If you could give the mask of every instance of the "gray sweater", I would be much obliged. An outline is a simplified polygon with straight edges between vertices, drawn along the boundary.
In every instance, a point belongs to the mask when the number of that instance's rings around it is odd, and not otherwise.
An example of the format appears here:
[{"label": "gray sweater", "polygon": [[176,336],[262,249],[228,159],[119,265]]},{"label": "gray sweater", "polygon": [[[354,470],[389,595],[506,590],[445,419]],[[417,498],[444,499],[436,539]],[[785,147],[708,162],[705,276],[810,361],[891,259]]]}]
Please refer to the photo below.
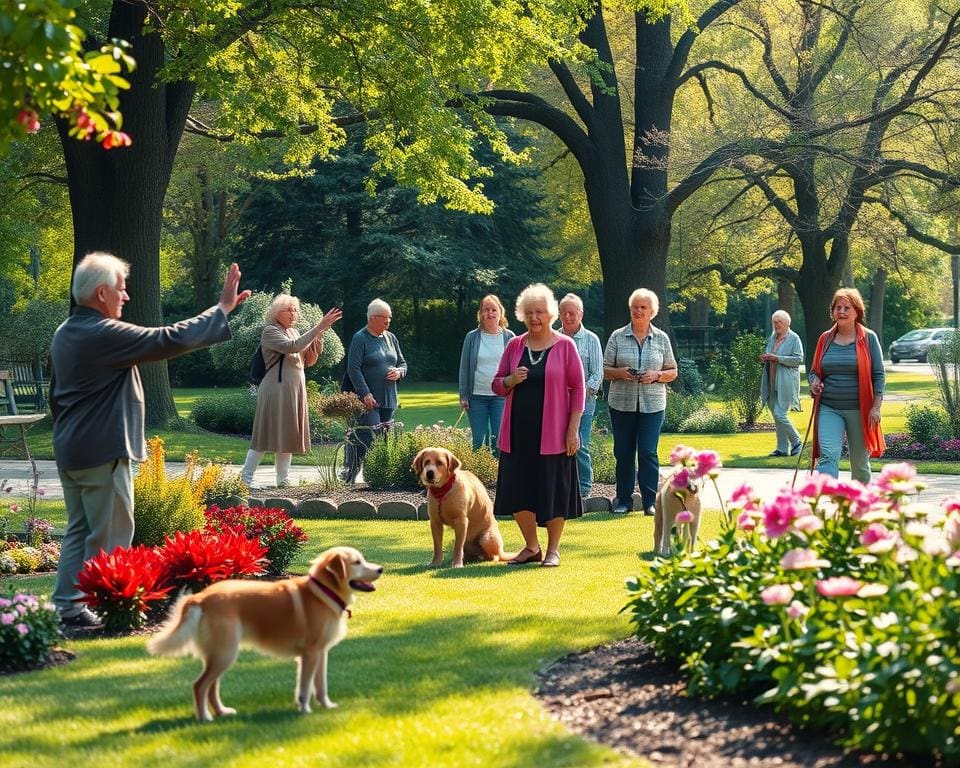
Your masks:
[{"label": "gray sweater", "polygon": [[389,367],[399,368],[402,377],[407,375],[407,365],[395,335],[389,331],[378,337],[373,335],[364,327],[355,333],[350,344],[347,357],[347,372],[361,401],[368,393],[372,393],[380,408],[396,408],[398,404],[396,381],[387,380],[386,375]]}]

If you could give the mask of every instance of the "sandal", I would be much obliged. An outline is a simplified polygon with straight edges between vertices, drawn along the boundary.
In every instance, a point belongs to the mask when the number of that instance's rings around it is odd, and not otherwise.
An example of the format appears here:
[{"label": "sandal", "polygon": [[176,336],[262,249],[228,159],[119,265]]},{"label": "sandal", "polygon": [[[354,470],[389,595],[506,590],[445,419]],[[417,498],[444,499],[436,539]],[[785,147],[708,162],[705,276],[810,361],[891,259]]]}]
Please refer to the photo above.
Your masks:
[{"label": "sandal", "polygon": [[507,562],[508,565],[520,565],[530,563],[539,563],[542,559],[542,549],[534,552],[525,546],[515,557]]}]

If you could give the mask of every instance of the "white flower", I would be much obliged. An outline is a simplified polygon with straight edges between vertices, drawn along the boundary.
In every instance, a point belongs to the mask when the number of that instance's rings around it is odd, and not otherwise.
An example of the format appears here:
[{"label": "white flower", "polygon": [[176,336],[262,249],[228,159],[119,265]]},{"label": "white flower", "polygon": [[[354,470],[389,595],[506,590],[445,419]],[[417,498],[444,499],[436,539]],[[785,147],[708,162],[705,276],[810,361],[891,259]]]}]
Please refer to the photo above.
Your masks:
[{"label": "white flower", "polygon": [[899,650],[897,642],[892,641],[887,641],[877,646],[876,650],[877,654],[883,657],[893,656]]},{"label": "white flower", "polygon": [[891,611],[882,613],[872,619],[872,623],[877,629],[882,630],[889,628],[891,626],[898,624],[898,617],[896,613]]}]

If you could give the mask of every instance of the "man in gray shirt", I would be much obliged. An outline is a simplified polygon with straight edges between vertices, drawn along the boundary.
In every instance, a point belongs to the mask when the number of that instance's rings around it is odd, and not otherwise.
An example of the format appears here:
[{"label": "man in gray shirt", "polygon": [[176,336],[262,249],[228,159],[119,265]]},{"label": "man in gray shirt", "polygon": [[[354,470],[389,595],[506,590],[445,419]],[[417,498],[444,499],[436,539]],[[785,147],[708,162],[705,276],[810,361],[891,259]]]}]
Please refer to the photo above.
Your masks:
[{"label": "man in gray shirt", "polygon": [[603,380],[603,350],[599,337],[594,333],[583,326],[582,322],[584,314],[583,303],[579,296],[569,292],[559,303],[560,316],[563,333],[574,340],[583,365],[586,390],[586,400],[579,431],[580,447],[577,452],[577,460],[581,497],[588,498],[592,488],[593,480],[592,459],[590,453],[590,436],[596,408],[597,395]]},{"label": "man in gray shirt", "polygon": [[52,368],[50,402],[53,419],[53,446],[67,511],[67,529],[62,543],[53,599],[65,626],[95,626],[99,619],[76,601],[82,595],[74,586],[84,561],[97,553],[131,545],[134,528],[131,462],[146,459],[144,432],[144,395],[137,364],[168,359],[231,338],[226,315],[249,296],[251,291],[238,291],[240,272],[236,263],[228,268],[219,304],[193,318],[166,327],[146,328],[120,321],[124,303],[130,299],[125,290],[130,265],[110,254],[97,252],[84,256],[73,273],[72,293],[77,306],[71,316],[55,331],[51,351]]}]

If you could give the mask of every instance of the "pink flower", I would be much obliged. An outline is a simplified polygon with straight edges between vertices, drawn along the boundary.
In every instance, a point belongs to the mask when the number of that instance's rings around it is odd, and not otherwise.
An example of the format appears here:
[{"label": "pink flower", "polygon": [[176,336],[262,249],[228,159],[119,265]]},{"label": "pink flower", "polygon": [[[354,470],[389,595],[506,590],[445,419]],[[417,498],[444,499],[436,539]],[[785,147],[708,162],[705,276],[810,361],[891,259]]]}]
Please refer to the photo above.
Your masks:
[{"label": "pink flower", "polygon": [[847,481],[843,481],[827,476],[824,480],[821,493],[829,496],[836,500],[854,502],[858,501],[864,492],[868,490],[866,486],[858,481],[853,480]]},{"label": "pink flower", "polygon": [[10,511],[14,513],[19,512],[20,508],[18,504],[14,503],[11,503],[9,507]]},{"label": "pink flower", "polygon": [[767,535],[772,538],[777,538],[788,532],[794,519],[804,514],[809,509],[803,502],[800,496],[794,494],[788,489],[782,489],[774,500],[763,507],[764,524]]},{"label": "pink flower", "polygon": [[4,625],[12,625],[16,618],[16,614],[11,612],[12,613],[4,613],[0,614],[0,622]]},{"label": "pink flower", "polygon": [[109,150],[118,147],[130,146],[133,143],[131,137],[126,133],[119,131],[108,131],[101,142],[103,148]]},{"label": "pink flower", "polygon": [[880,478],[875,483],[876,487],[890,494],[897,495],[902,495],[914,493],[922,489],[924,484],[916,481],[916,469],[907,462],[892,464],[887,464],[882,469]]},{"label": "pink flower", "polygon": [[679,490],[686,490],[691,482],[693,475],[690,469],[686,467],[681,467],[674,472],[670,484],[672,488]]},{"label": "pink flower", "polygon": [[880,523],[871,523],[861,532],[860,537],[861,544],[870,552],[876,554],[890,551],[896,543],[899,538],[899,534]]},{"label": "pink flower", "polygon": [[718,453],[711,450],[705,450],[696,454],[695,461],[696,461],[695,474],[698,477],[709,476],[713,478],[718,474],[718,471],[722,465]]},{"label": "pink flower", "polygon": [[813,533],[822,529],[824,525],[823,521],[816,515],[810,514],[805,514],[794,519],[794,528],[807,534]]},{"label": "pink flower", "polygon": [[823,567],[829,567],[830,561],[823,559],[817,557],[817,553],[810,549],[799,548],[788,551],[782,558],[779,565],[785,570],[800,570],[817,569]]},{"label": "pink flower", "polygon": [[45,488],[43,487],[38,487],[37,490],[37,494],[41,497],[45,495]]},{"label": "pink flower", "polygon": [[15,629],[16,629],[22,637],[28,634],[30,630],[28,626],[24,622],[16,625]]},{"label": "pink flower", "polygon": [[844,597],[856,595],[863,586],[861,582],[846,576],[840,576],[817,581],[817,589],[820,594],[826,597]]},{"label": "pink flower", "polygon": [[755,529],[756,525],[756,520],[749,512],[741,512],[736,521],[738,527],[745,531],[751,531]]},{"label": "pink flower", "polygon": [[672,450],[669,457],[669,462],[674,465],[678,464],[685,465],[692,460],[695,455],[695,449],[678,443]]},{"label": "pink flower", "polygon": [[761,500],[752,487],[747,483],[741,483],[732,493],[729,499],[731,506],[748,511],[753,510],[758,510]]},{"label": "pink flower", "polygon": [[786,611],[788,616],[793,619],[801,619],[809,612],[809,608],[801,602],[794,600],[789,606]]},{"label": "pink flower", "polygon": [[40,125],[38,114],[32,109],[24,109],[19,112],[16,119],[27,133],[32,134],[38,132]]},{"label": "pink flower", "polygon": [[765,605],[786,605],[793,599],[794,591],[789,585],[783,584],[777,584],[766,588],[761,593],[761,598]]},{"label": "pink flower", "polygon": [[693,522],[693,514],[688,510],[683,510],[679,511],[675,518],[675,522],[679,524],[687,524]]}]

